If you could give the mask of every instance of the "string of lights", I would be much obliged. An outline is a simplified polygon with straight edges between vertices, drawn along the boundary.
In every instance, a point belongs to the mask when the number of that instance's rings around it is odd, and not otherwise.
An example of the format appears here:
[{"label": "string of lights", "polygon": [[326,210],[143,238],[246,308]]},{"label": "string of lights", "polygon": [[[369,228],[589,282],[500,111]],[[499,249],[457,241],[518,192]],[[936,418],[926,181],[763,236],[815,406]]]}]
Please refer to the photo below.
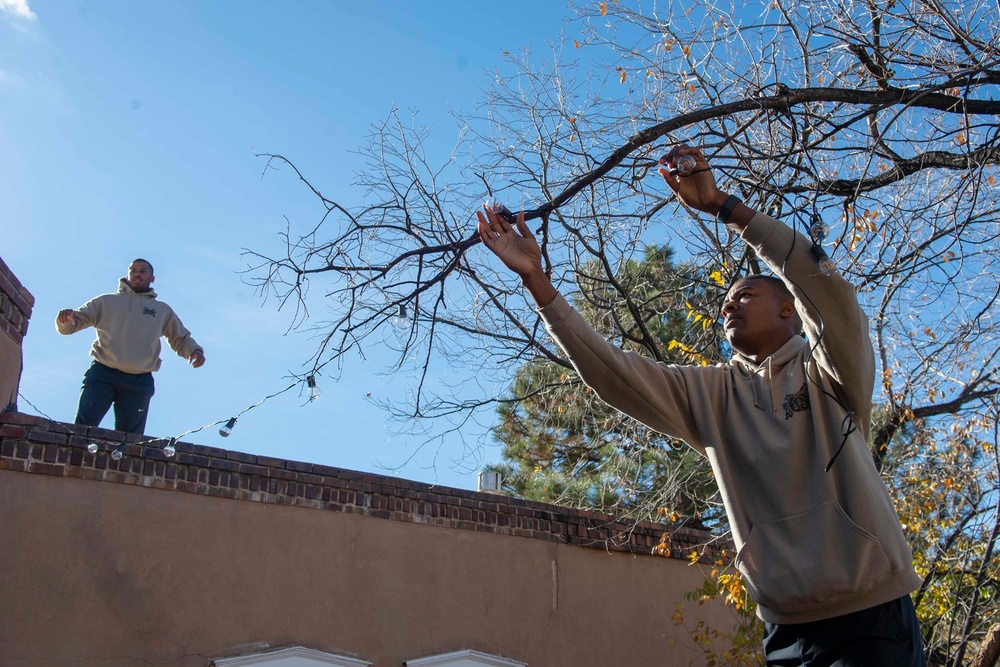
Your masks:
[{"label": "string of lights", "polygon": [[[239,417],[270,400],[300,386],[304,381],[308,390],[310,404],[318,399],[320,394],[315,375],[310,373],[304,380],[297,380],[280,390],[265,396],[255,403],[238,412],[233,416],[226,419],[222,419],[191,429],[172,437],[151,437],[140,440],[134,444],[143,445],[163,442],[163,452],[166,457],[173,457],[176,453],[176,443],[183,438],[224,423],[219,432],[222,437],[229,437]],[[49,420],[55,426],[61,423],[51,417],[39,408],[19,390],[18,397],[26,403],[39,415]],[[127,442],[124,440],[111,451],[110,455],[113,460],[120,460],[124,455]],[[100,451],[100,446],[95,442],[91,441],[87,448],[92,455]],[[72,431],[64,429],[66,435],[75,435]]]}]

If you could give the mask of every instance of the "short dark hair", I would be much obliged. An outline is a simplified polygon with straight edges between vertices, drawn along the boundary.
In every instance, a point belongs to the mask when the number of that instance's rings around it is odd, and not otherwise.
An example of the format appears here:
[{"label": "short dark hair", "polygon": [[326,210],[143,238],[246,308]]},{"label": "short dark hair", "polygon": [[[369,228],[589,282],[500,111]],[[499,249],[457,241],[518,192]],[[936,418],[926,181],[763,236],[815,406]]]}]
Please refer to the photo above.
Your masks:
[{"label": "short dark hair", "polygon": [[155,274],[155,272],[153,268],[153,265],[147,260],[143,258],[137,258],[132,261],[132,263],[138,262],[142,262],[146,263],[149,267],[150,273],[151,275]]},{"label": "short dark hair", "polygon": [[794,296],[788,288],[784,281],[774,276],[762,274],[748,274],[735,281],[729,288],[732,289],[732,285],[745,280],[755,280],[764,281],[776,289],[780,295],[790,301],[795,302]]}]

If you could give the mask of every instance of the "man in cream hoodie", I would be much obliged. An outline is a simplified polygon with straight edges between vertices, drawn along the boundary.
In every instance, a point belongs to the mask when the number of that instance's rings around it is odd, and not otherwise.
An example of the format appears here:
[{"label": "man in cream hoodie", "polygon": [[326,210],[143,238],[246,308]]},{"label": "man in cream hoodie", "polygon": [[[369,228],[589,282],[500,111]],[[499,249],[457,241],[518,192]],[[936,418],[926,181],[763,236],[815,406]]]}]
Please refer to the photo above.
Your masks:
[{"label": "man in cream hoodie", "polygon": [[[876,368],[867,323],[852,285],[836,272],[822,272],[807,238],[719,190],[701,150],[678,145],[661,162],[663,179],[688,207],[717,216],[741,237],[777,275],[744,277],[729,289],[722,308],[725,334],[735,353],[728,363],[708,367],[668,365],[617,348],[593,330],[556,290],[542,270],[540,249],[522,217],[510,222],[491,207],[477,212],[480,240],[510,269],[518,274],[536,303],[548,329],[586,383],[606,402],[657,431],[682,439],[709,459],[725,506],[737,551],[736,563],[765,623],[764,650],[769,665],[916,667],[924,664],[919,627],[909,594],[921,584],[892,502],[867,449]],[[688,176],[671,169],[684,154],[696,158],[696,168]]]},{"label": "man in cream hoodie", "polygon": [[157,300],[151,285],[155,279],[152,265],[144,259],[136,259],[129,265],[127,277],[120,279],[118,293],[98,296],[77,309],[61,309],[56,319],[56,327],[60,334],[68,335],[92,326],[98,334],[90,352],[95,360],[85,374],[75,424],[98,426],[110,408],[114,404],[116,430],[140,434],[144,433],[150,400],[154,393],[153,372],[160,368],[160,338],[165,337],[173,350],[197,369],[205,363],[204,352],[168,305]]}]

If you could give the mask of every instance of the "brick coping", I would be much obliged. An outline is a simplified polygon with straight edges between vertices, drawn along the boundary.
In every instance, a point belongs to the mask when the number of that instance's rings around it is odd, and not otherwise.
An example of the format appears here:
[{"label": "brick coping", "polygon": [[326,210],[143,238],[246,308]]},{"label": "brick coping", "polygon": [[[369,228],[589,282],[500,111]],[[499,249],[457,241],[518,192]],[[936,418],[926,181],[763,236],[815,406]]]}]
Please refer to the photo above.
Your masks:
[{"label": "brick coping", "polygon": [[[176,455],[168,458],[162,450],[167,441],[112,430],[68,424],[18,412],[0,413],[0,470],[118,483],[239,500],[305,507],[450,528],[540,539],[554,542],[638,554],[659,554],[686,559],[698,551],[703,562],[713,562],[727,545],[705,531],[648,522],[636,522],[593,511],[576,509],[512,497],[440,486],[404,479],[175,441]],[[110,455],[111,450],[124,442],[124,456],[116,461]],[[101,447],[95,455],[86,449],[92,441]]]},{"label": "brick coping", "polygon": [[25,337],[35,300],[33,295],[24,287],[2,259],[0,257],[0,332],[4,332],[15,342],[20,345]]}]

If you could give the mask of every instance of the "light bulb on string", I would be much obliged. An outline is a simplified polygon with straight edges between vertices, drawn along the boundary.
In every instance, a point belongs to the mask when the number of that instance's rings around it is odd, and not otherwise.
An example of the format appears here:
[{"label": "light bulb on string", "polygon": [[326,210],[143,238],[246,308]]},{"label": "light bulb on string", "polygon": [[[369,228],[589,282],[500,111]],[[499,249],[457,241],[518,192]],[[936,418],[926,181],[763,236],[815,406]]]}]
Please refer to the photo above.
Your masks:
[{"label": "light bulb on string", "polygon": [[97,443],[91,442],[87,445],[87,451],[92,454],[96,454],[99,450],[99,446]]},{"label": "light bulb on string", "polygon": [[314,375],[309,375],[306,380],[309,391],[309,401],[311,402],[319,399],[320,395],[320,391],[318,388],[315,377]]},{"label": "light bulb on string", "polygon": [[166,457],[171,458],[176,454],[176,438],[170,438],[167,443],[163,448],[163,453]]},{"label": "light bulb on string", "polygon": [[679,157],[675,162],[674,174],[683,175],[689,175],[694,172],[697,165],[697,160],[693,155],[686,154]]},{"label": "light bulb on string", "polygon": [[124,452],[125,443],[120,443],[111,453],[111,458],[116,461],[122,460]]},{"label": "light bulb on string", "polygon": [[828,276],[833,274],[837,269],[836,264],[827,254],[820,244],[814,243],[810,249],[811,252],[818,261],[820,273]]},{"label": "light bulb on string", "polygon": [[401,303],[402,304],[398,304],[396,314],[393,316],[392,321],[393,325],[397,327],[403,327],[407,325],[408,321],[408,314],[405,305]]},{"label": "light bulb on string", "polygon": [[219,432],[222,437],[229,437],[237,421],[237,417],[231,417],[227,422],[220,430]]},{"label": "light bulb on string", "polygon": [[810,251],[818,261],[820,272],[824,275],[832,275],[836,270],[836,264],[828,255],[822,246],[823,241],[830,235],[830,227],[822,219],[818,214],[812,214],[810,221],[809,234],[812,244]]},{"label": "light bulb on string", "polygon": [[488,208],[512,225],[516,224],[517,215],[508,209],[500,200],[488,199],[486,202],[486,207]]},{"label": "light bulb on string", "polygon": [[817,215],[813,215],[811,219],[811,224],[809,230],[810,239],[817,244],[821,244],[830,235],[830,227]]}]

